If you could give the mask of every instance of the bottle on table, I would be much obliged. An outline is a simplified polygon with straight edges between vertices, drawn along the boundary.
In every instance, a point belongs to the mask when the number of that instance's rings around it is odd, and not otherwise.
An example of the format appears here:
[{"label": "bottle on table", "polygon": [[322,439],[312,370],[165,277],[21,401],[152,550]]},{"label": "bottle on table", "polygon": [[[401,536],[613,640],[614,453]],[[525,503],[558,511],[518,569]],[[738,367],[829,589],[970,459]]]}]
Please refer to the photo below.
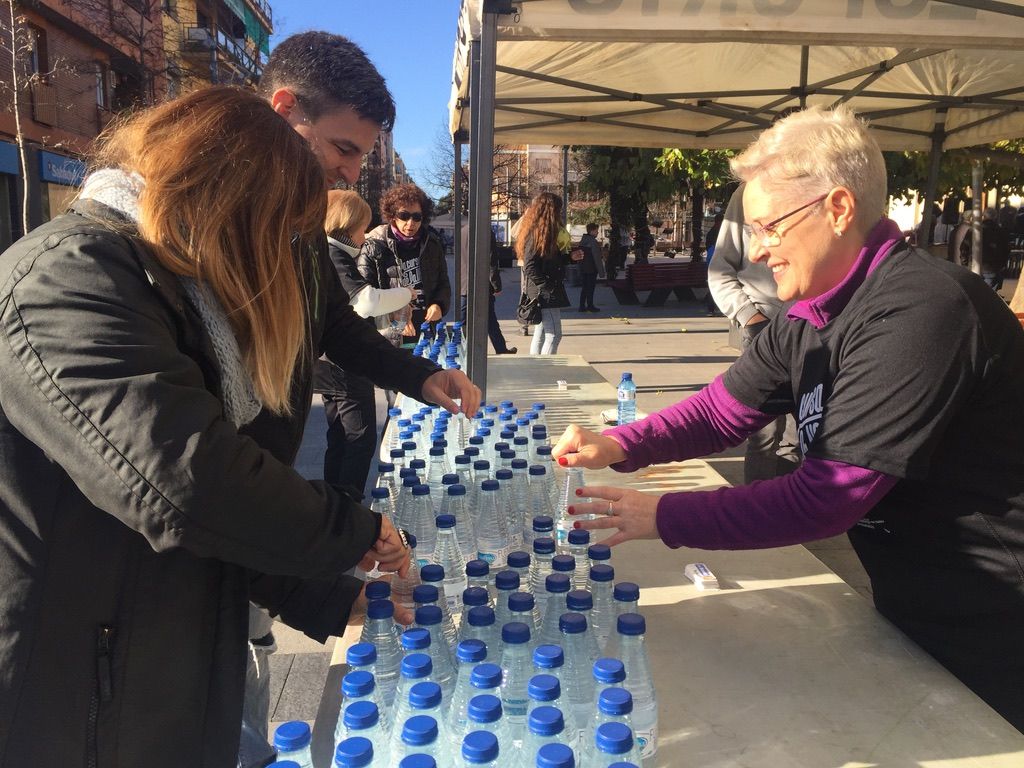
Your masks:
[{"label": "bottle on table", "polygon": [[421,570],[428,564],[436,546],[437,530],[434,512],[430,497],[430,488],[422,483],[412,487],[412,495],[409,501],[410,514],[403,527],[417,538],[418,546],[418,564]]},{"label": "bottle on table", "polygon": [[498,490],[498,502],[499,510],[504,514],[508,533],[508,547],[512,550],[520,550],[523,545],[523,507],[516,505],[513,496],[512,482],[513,476],[511,469],[498,469],[495,474],[495,478],[499,485]]},{"label": "bottle on table", "polygon": [[[467,584],[465,573],[466,563],[456,536],[456,517],[450,514],[443,514],[435,518],[436,529],[436,540],[431,559],[433,563],[442,567],[445,574],[443,588],[449,614],[456,615],[461,612],[460,597]],[[454,640],[454,626],[453,635],[449,640]]]},{"label": "bottle on table", "polygon": [[596,639],[599,651],[603,652],[607,645],[610,637],[615,630],[618,613],[616,609],[612,589],[614,577],[614,570],[611,566],[600,564],[589,569],[588,590],[592,594],[593,606],[589,616],[592,631]]},{"label": "bottle on table", "polygon": [[415,715],[408,718],[401,727],[400,743],[398,755],[401,760],[412,754],[420,754],[427,755],[443,765],[449,764],[448,759],[448,750],[439,738],[437,721],[432,717],[425,715]]},{"label": "bottle on table", "polygon": [[618,615],[626,613],[638,613],[639,589],[638,585],[632,582],[620,582],[615,584],[613,594],[615,613],[616,619]]},{"label": "bottle on table", "polygon": [[633,704],[631,695],[627,689],[616,687],[611,687],[603,689],[599,694],[595,713],[584,734],[580,751],[581,764],[590,764],[596,760],[595,747],[596,731],[603,724],[609,722],[618,722],[629,727],[632,731],[633,726],[631,716]]},{"label": "bottle on table", "polygon": [[475,639],[484,643],[487,648],[488,657],[496,660],[500,658],[500,638],[497,634],[498,630],[496,626],[494,610],[488,606],[478,606],[472,608],[464,613],[462,622],[459,629],[458,640]]},{"label": "bottle on table", "polygon": [[562,635],[559,623],[562,614],[567,613],[566,598],[571,588],[571,579],[566,573],[552,573],[545,578],[545,590],[547,597],[545,603],[546,607],[542,616],[539,643],[556,645],[562,642]]},{"label": "bottle on table", "polygon": [[546,586],[546,579],[553,571],[552,560],[555,555],[555,543],[553,538],[543,537],[535,540],[533,544],[533,555],[531,565],[530,582],[530,590],[534,595],[539,615],[543,621],[547,597]]},{"label": "bottle on table", "polygon": [[595,745],[594,755],[595,759],[588,764],[598,768],[607,768],[623,762],[631,762],[640,767],[642,759],[633,734],[629,727],[619,722],[611,722],[603,724],[597,728],[594,741]]},{"label": "bottle on table", "polygon": [[291,760],[298,764],[300,768],[313,768],[311,749],[311,730],[308,724],[302,721],[289,721],[279,726],[276,730],[274,736],[274,747],[278,761]]},{"label": "bottle on table", "polygon": [[535,763],[538,752],[544,745],[563,743],[566,739],[565,726],[562,712],[557,707],[544,705],[533,709],[528,718],[519,765],[523,768],[530,768]]},{"label": "bottle on table", "polygon": [[372,741],[362,736],[353,736],[342,741],[336,746],[333,764],[334,768],[386,768],[386,763],[383,759],[375,761],[374,747]]},{"label": "bottle on table", "polygon": [[527,624],[531,629],[531,650],[539,644],[540,618],[533,595],[528,592],[518,591],[509,595],[508,602],[510,621],[518,621]]},{"label": "bottle on table", "polygon": [[[420,578],[424,586],[434,586],[437,592],[437,596],[434,601],[441,608],[443,616],[442,627],[444,636],[448,644],[449,650],[454,649],[457,639],[457,633],[447,599],[441,600],[440,597],[446,593],[445,584],[446,573],[443,567],[435,563],[431,563],[421,567]],[[426,598],[425,592],[420,593]],[[460,576],[463,571],[459,571]]]},{"label": "bottle on table", "polygon": [[586,618],[587,622],[584,645],[587,650],[587,656],[591,659],[597,658],[602,651],[597,637],[593,629],[592,620],[593,598],[590,592],[586,590],[573,590],[566,595],[565,599],[567,610],[581,614]]},{"label": "bottle on table", "polygon": [[607,565],[611,565],[611,548],[604,544],[597,543],[588,547],[588,555],[590,562],[590,567],[600,564]]},{"label": "bottle on table", "polygon": [[496,594],[495,613],[497,626],[502,626],[511,620],[508,597],[519,590],[520,586],[519,574],[511,570],[505,570],[498,573],[495,578]]},{"label": "bottle on table", "polygon": [[343,708],[343,723],[344,739],[335,742],[336,750],[344,740],[353,737],[362,737],[377,745],[377,762],[382,765],[386,763],[387,755],[387,749],[385,745],[387,740],[387,731],[382,722],[378,704],[365,700],[352,703]]},{"label": "bottle on table", "polygon": [[527,691],[529,679],[532,675],[530,653],[529,649],[530,631],[526,624],[519,622],[511,622],[504,625],[502,629],[503,650],[501,660],[503,675],[501,690],[501,701],[507,728],[513,741],[521,741],[524,736],[527,706],[529,699]]},{"label": "bottle on table", "polygon": [[480,489],[477,534],[478,557],[492,565],[504,562],[509,551],[508,544],[508,535],[505,515],[501,514],[498,509],[497,499],[498,481],[488,479],[481,482]]},{"label": "bottle on table", "polygon": [[417,547],[418,542],[414,534],[406,534],[410,552],[408,573],[404,577],[396,573],[391,578],[391,588],[392,602],[407,609],[411,609],[415,607],[413,594],[415,587],[421,584]]},{"label": "bottle on table", "polygon": [[583,589],[588,587],[587,580],[589,565],[587,551],[590,544],[591,535],[589,530],[569,528],[563,548],[563,553],[572,556],[576,564],[574,575],[574,589]]},{"label": "bottle on table", "polygon": [[463,765],[469,768],[491,767],[495,768],[501,764],[499,760],[500,748],[497,736],[492,732],[477,730],[466,735],[461,746],[461,753],[463,760]]},{"label": "bottle on table", "polygon": [[563,696],[572,708],[575,723],[580,726],[586,723],[592,711],[595,699],[595,689],[591,669],[591,657],[586,656],[587,651],[586,640],[587,623],[585,617],[579,613],[567,612],[560,617],[560,627],[563,637],[562,644],[565,660],[562,681]]},{"label": "bottle on table", "polygon": [[564,546],[567,541],[568,533],[573,529],[575,520],[583,520],[592,519],[594,515],[580,515],[572,516],[568,513],[570,507],[578,503],[587,503],[591,500],[586,497],[577,496],[577,491],[585,486],[583,469],[578,467],[571,467],[566,470],[565,478],[562,488],[557,509],[557,527],[559,544]]},{"label": "bottle on table", "polygon": [[630,372],[624,372],[617,389],[617,424],[620,425],[630,424],[636,421],[636,386]]},{"label": "bottle on table", "polygon": [[482,587],[468,587],[463,591],[462,600],[463,611],[467,612],[474,607],[483,606],[491,607],[490,597],[486,589]]},{"label": "bottle on table", "polygon": [[[485,561],[478,559],[474,559],[467,562],[466,568],[467,582],[467,588],[478,587],[487,591],[489,600],[493,602],[494,594],[494,587],[489,564]],[[474,543],[474,553],[475,551],[475,541]]]},{"label": "bottle on table", "polygon": [[424,605],[416,610],[415,619],[417,628],[427,629],[430,639],[430,644],[426,650],[432,661],[433,670],[432,677],[441,687],[446,701],[450,699],[455,680],[455,670],[447,643],[441,632],[442,613],[438,605]]},{"label": "bottle on table", "polygon": [[547,744],[537,751],[535,768],[575,768],[579,765],[582,768],[582,764],[575,761],[575,757],[572,749],[563,744]]},{"label": "bottle on table", "polygon": [[376,654],[375,667],[375,683],[384,701],[389,701],[397,686],[402,656],[402,652],[394,619],[394,604],[388,600],[373,600],[367,606],[366,617],[360,639],[361,643],[373,645]]},{"label": "bottle on table", "polygon": [[476,640],[464,640],[459,643],[456,650],[458,666],[456,683],[446,716],[446,727],[454,749],[457,745],[458,736],[463,732],[467,717],[466,713],[469,700],[475,694],[471,682],[474,670],[485,660],[487,652],[483,642]]},{"label": "bottle on table", "polygon": [[[472,514],[466,505],[467,489],[461,482],[453,482],[447,486],[441,509],[441,515],[452,515],[455,519],[455,533],[459,549],[464,559],[468,563],[476,558],[477,548],[476,531]],[[457,479],[458,475],[445,476]]]},{"label": "bottle on table", "polygon": [[433,757],[429,755],[420,753],[416,753],[408,755],[402,759],[398,765],[398,768],[437,768],[437,763]]},{"label": "bottle on table", "polygon": [[532,520],[538,517],[548,517],[555,521],[556,514],[556,508],[552,501],[552,493],[548,482],[548,474],[546,468],[540,465],[531,465],[528,470],[529,478],[529,492],[527,510],[527,519]]},{"label": "bottle on table", "polygon": [[[530,592],[531,590],[530,575],[530,568],[531,558],[529,553],[524,550],[510,552],[506,559],[507,569],[512,570],[518,573],[520,577],[520,590]],[[532,542],[530,547],[532,551]]]},{"label": "bottle on table", "polygon": [[644,759],[653,758],[657,752],[658,718],[657,699],[644,639],[646,624],[644,617],[638,613],[620,615],[617,620],[616,645],[612,654],[624,663],[626,675],[624,686],[633,696],[633,710],[632,715],[636,740]]},{"label": "bottle on table", "polygon": [[346,662],[350,671],[366,671],[373,675],[376,683],[377,667],[376,669],[377,655],[377,649],[374,644],[360,641],[349,647],[346,653]]}]

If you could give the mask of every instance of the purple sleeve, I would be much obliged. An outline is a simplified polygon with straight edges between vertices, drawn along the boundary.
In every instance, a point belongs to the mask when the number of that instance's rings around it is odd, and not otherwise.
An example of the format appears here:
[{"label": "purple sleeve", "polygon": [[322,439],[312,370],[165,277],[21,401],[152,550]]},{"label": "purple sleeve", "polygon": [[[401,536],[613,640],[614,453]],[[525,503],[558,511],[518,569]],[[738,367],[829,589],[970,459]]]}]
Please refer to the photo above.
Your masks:
[{"label": "purple sleeve", "polygon": [[670,547],[686,546],[707,549],[756,549],[790,545],[838,535],[848,530],[880,501],[897,482],[898,478],[875,471],[840,462],[806,457],[803,464],[791,474],[738,487],[704,492],[686,492],[665,494],[658,503],[657,524],[660,537]]},{"label": "purple sleeve", "polygon": [[775,419],[777,415],[766,414],[741,403],[728,392],[722,381],[722,376],[718,376],[704,389],[687,399],[653,414],[638,422],[606,430],[603,434],[612,438],[624,448],[628,459],[612,466],[616,471],[631,472],[652,464],[683,460],[713,454],[740,443],[749,435],[759,430]]}]

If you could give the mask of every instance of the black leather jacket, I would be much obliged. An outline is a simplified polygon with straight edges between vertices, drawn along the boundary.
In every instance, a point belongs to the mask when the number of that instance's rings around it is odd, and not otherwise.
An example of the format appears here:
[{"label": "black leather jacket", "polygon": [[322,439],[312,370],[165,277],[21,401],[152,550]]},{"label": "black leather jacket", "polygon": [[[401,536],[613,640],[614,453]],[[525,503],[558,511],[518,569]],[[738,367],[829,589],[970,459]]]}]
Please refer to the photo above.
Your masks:
[{"label": "black leather jacket", "polygon": [[[369,232],[357,260],[359,271],[370,285],[379,288],[391,288],[400,285],[401,268],[397,259],[398,246],[388,224],[382,224]],[[419,254],[422,289],[421,304],[424,310],[432,304],[439,305],[444,316],[448,313],[451,301],[451,289],[444,247],[439,237],[430,230],[425,230],[420,240]],[[424,314],[422,309],[415,316]]]}]

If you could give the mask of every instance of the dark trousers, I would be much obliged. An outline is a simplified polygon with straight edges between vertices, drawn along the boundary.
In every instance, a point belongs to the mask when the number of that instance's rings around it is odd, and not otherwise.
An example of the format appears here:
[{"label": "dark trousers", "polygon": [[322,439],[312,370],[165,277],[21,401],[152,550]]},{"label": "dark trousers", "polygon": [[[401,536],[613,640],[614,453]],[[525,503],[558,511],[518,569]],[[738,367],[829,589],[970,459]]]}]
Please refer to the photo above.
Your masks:
[{"label": "dark trousers", "polygon": [[581,274],[582,282],[579,305],[580,310],[591,308],[595,308],[594,301],[594,295],[598,276],[595,271],[594,273],[585,273]]},{"label": "dark trousers", "polygon": [[368,379],[335,369],[333,392],[323,397],[327,426],[327,446],[324,458],[324,480],[332,484],[354,488],[362,495],[370,471],[377,444],[376,415],[374,386]]},{"label": "dark trousers", "polygon": [[[502,354],[508,351],[507,342],[502,332],[496,315],[495,298],[494,294],[489,294],[488,321],[488,335],[492,345],[496,353]],[[461,298],[461,312],[460,317],[463,322],[466,322],[467,315],[468,297],[464,295]]]}]

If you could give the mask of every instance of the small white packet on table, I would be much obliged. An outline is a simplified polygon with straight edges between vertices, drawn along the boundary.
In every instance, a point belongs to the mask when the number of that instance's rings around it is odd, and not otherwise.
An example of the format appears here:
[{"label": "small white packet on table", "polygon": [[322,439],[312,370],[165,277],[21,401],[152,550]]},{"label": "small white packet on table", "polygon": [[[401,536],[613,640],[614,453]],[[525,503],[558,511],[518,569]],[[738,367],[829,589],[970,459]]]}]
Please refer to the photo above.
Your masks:
[{"label": "small white packet on table", "polygon": [[719,583],[717,578],[711,571],[705,563],[700,562],[696,563],[687,564],[684,569],[684,575],[691,580],[698,589],[705,590],[719,589]]}]

